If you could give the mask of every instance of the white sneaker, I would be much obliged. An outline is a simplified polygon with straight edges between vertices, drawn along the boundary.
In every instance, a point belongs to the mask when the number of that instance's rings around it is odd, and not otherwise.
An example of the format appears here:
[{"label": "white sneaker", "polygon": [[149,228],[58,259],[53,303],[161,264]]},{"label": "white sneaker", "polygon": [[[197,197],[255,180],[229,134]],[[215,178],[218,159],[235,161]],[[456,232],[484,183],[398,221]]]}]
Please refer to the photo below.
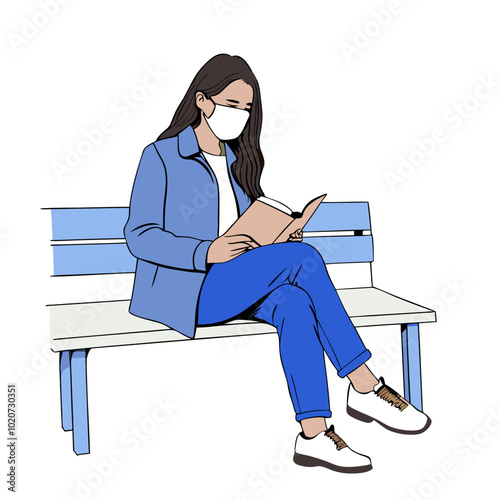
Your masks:
[{"label": "white sneaker", "polygon": [[405,434],[418,434],[423,432],[431,425],[431,419],[424,413],[418,410],[407,401],[393,389],[385,384],[383,377],[380,377],[379,383],[375,386],[373,390],[367,393],[361,393],[355,390],[351,383],[348,388],[347,405],[347,413],[351,416],[364,422],[371,422],[375,420],[384,427],[395,432]]},{"label": "white sneaker", "polygon": [[293,459],[296,464],[309,467],[318,466],[322,466],[338,472],[351,473],[367,472],[373,468],[369,457],[358,453],[349,448],[346,444],[334,431],[334,426],[332,425],[325,431],[323,431],[313,438],[306,438],[302,431],[296,438],[295,451]]}]

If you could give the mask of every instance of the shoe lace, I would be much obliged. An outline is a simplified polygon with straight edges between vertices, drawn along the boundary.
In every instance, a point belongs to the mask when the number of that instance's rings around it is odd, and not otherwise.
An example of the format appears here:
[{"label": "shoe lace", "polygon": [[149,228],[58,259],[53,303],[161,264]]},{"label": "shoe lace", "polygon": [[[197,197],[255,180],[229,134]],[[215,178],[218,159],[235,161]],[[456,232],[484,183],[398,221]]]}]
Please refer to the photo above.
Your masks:
[{"label": "shoe lace", "polygon": [[325,435],[334,441],[338,450],[340,450],[347,446],[345,442],[333,431],[333,428],[329,428],[325,433]]},{"label": "shoe lace", "polygon": [[384,381],[383,384],[375,393],[378,397],[388,402],[393,406],[397,407],[401,412],[409,405],[394,389],[386,385]]}]

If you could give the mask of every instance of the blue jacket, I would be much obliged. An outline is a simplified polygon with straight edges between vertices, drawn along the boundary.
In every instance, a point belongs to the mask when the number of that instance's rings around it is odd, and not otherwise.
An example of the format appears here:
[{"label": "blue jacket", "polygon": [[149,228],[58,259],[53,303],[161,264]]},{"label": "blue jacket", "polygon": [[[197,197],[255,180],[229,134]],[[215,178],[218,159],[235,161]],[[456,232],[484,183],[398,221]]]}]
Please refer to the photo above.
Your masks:
[{"label": "blue jacket", "polygon": [[[206,258],[209,245],[218,235],[219,204],[217,180],[210,166],[200,153],[200,148],[192,126],[188,126],[176,136],[157,141],[147,146],[143,151],[132,190],[128,220],[123,230],[129,250],[137,259],[137,263],[133,291],[129,311],[134,315],[162,323],[194,339],[197,317],[197,305],[202,284],[207,272]],[[252,201],[235,181],[230,168],[230,176],[240,216],[248,207]],[[229,167],[236,159],[236,155],[224,142]]]}]

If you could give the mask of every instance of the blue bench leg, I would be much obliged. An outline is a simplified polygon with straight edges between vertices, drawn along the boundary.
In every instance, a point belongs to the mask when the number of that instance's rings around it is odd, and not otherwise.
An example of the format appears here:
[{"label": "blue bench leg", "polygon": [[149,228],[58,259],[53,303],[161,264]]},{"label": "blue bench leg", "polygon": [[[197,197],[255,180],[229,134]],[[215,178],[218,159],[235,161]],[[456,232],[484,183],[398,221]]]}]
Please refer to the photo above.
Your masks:
[{"label": "blue bench leg", "polygon": [[87,385],[87,359],[88,349],[72,350],[70,363],[71,365],[71,390],[73,433],[73,446],[74,452],[78,455],[90,453],[89,433],[88,410]]},{"label": "blue bench leg", "polygon": [[71,379],[70,356],[70,351],[64,351],[60,353],[60,388],[61,408],[62,428],[66,431],[72,430],[72,418],[71,395]]},{"label": "blue bench leg", "polygon": [[419,339],[419,324],[404,324],[401,326],[402,346],[403,369],[404,387],[404,398],[419,410],[423,411],[422,401],[421,378],[420,350]]}]

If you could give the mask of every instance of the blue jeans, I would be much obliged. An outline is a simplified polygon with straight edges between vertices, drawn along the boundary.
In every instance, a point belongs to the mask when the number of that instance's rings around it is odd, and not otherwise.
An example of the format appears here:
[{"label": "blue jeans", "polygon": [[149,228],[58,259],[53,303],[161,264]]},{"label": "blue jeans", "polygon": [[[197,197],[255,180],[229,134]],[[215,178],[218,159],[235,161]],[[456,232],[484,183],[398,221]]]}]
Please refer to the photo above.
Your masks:
[{"label": "blue jeans", "polygon": [[314,247],[303,242],[285,242],[260,247],[250,250],[227,262],[213,264],[208,271],[201,289],[198,305],[198,325],[214,324],[237,318],[249,318],[266,322],[276,327],[279,335],[279,351],[297,421],[311,417],[331,417],[324,352],[337,370],[339,376],[344,377],[369,359],[371,354],[364,345],[346,312],[332,283],[321,255]]}]

